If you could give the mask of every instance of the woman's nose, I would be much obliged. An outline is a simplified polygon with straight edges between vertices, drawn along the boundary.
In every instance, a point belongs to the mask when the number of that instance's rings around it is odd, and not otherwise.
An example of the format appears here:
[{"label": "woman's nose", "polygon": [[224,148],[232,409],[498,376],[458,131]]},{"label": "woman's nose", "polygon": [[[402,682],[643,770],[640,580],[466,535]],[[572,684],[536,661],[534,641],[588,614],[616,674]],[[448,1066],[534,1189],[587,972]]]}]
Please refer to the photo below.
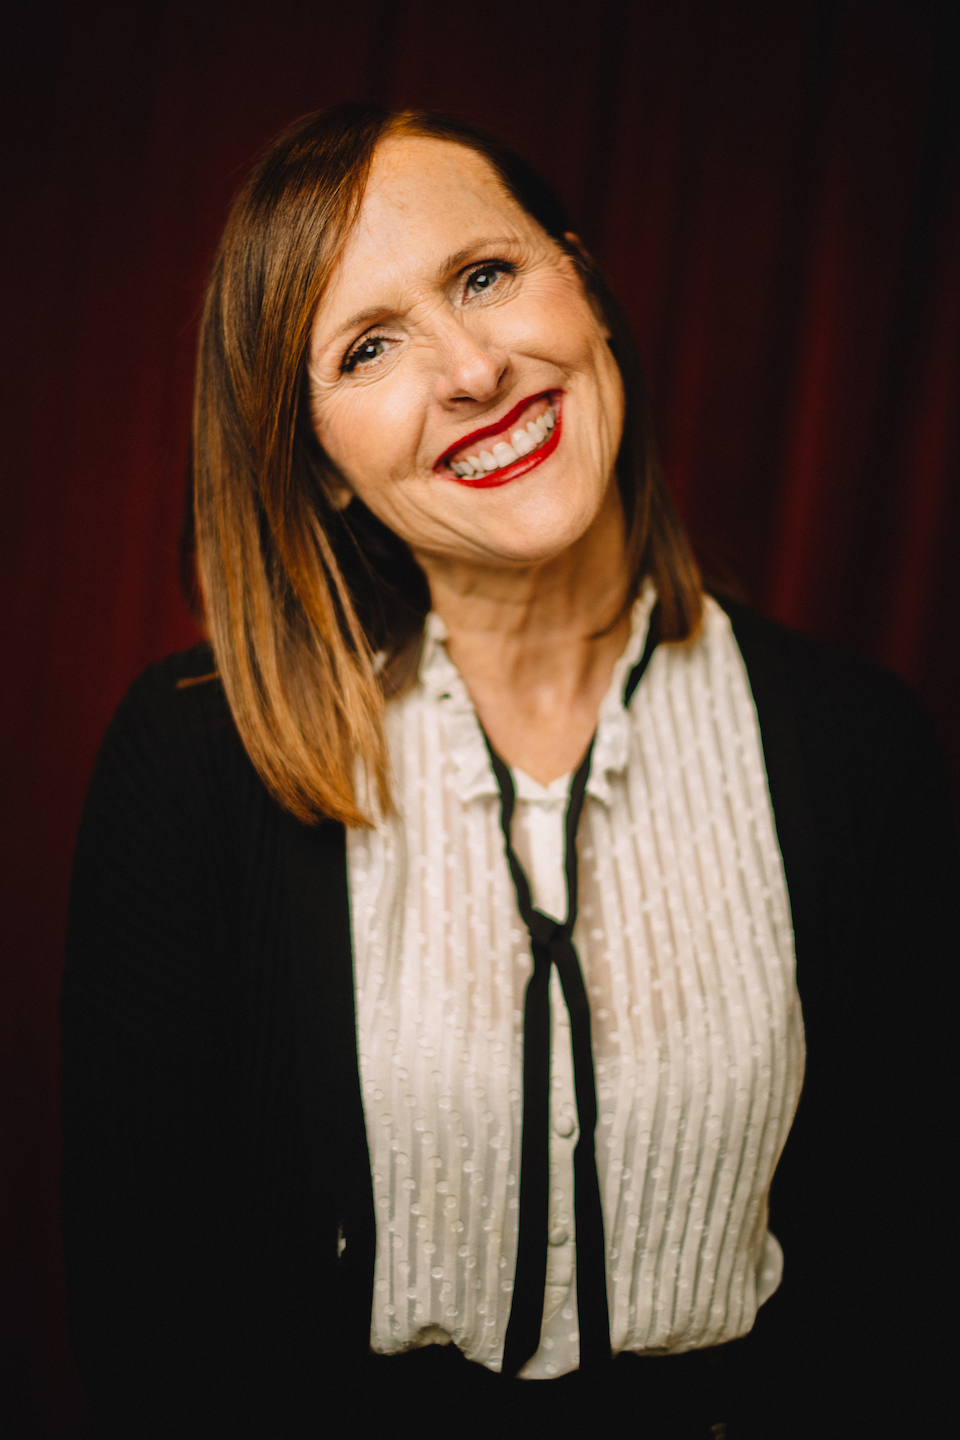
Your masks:
[{"label": "woman's nose", "polygon": [[503,384],[509,365],[507,352],[490,337],[475,327],[466,325],[457,317],[450,317],[438,336],[437,398],[446,405],[467,401],[485,402],[494,398]]}]

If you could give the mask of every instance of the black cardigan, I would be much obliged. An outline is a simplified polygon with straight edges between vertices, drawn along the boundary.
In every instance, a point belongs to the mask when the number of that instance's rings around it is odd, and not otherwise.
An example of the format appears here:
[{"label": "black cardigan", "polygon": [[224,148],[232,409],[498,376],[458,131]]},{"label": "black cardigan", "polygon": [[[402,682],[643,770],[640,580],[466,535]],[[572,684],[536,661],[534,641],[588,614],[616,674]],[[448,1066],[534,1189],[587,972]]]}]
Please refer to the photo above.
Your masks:
[{"label": "black cardigan", "polygon": [[[214,669],[209,648],[200,645],[148,669],[122,702],[101,747],[82,821],[74,867],[63,998],[64,1227],[71,1343],[93,1407],[122,1436],[307,1435],[367,1353],[376,1231],[359,1081],[344,829],[338,824],[301,825],[270,799],[241,746],[217,680],[184,685]],[[947,988],[958,954],[956,841],[940,751],[926,714],[908,688],[887,672],[840,655],[732,605],[728,606],[753,691],[793,916],[809,1060],[800,1108],[773,1186],[770,1223],[785,1249],[785,1278],[743,1346],[786,1415],[809,1414],[816,1434],[879,1435],[896,1405],[918,1421],[946,1350],[939,1317],[944,1249],[955,1221],[947,1202]],[[820,1427],[841,1405],[851,1414],[842,1431]]]}]

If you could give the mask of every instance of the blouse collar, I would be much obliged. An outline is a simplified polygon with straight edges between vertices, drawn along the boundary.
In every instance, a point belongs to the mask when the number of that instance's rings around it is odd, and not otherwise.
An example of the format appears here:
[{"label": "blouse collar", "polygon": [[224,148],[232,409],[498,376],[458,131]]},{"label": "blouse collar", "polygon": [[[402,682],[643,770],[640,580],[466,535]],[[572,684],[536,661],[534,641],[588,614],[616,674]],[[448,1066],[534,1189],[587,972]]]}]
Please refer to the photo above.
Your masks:
[{"label": "blouse collar", "polygon": [[[452,784],[462,803],[499,793],[475,707],[465,685],[446,648],[448,631],[440,616],[431,610],[426,619],[418,679],[424,698],[440,707],[449,756],[453,767]],[[601,704],[587,792],[606,805],[611,801],[610,778],[625,769],[629,752],[629,716],[623,704],[623,691],[630,671],[640,658],[646,638],[650,615],[656,596],[652,583],[648,579],[632,609],[629,640],[615,665],[610,684]],[[570,776],[559,777],[546,788],[519,770],[513,772],[519,799],[554,802],[567,794]]]}]

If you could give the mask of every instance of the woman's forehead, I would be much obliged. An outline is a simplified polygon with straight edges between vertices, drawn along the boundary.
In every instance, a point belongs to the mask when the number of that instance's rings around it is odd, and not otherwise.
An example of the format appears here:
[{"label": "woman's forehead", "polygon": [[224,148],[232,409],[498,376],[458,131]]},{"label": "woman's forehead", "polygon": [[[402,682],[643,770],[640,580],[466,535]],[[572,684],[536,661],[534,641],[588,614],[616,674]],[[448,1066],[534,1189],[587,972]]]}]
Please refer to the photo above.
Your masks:
[{"label": "woman's forehead", "polygon": [[462,144],[429,136],[389,136],[380,142],[375,150],[361,210],[389,206],[413,208],[423,203],[429,204],[446,193],[463,204],[520,210],[487,158]]},{"label": "woman's forehead", "polygon": [[422,137],[390,137],[378,146],[356,223],[349,235],[317,315],[333,319],[365,302],[393,306],[409,288],[442,280],[448,267],[471,260],[477,247],[494,247],[532,239],[539,228],[507,191],[495,170],[484,157],[459,144]]}]

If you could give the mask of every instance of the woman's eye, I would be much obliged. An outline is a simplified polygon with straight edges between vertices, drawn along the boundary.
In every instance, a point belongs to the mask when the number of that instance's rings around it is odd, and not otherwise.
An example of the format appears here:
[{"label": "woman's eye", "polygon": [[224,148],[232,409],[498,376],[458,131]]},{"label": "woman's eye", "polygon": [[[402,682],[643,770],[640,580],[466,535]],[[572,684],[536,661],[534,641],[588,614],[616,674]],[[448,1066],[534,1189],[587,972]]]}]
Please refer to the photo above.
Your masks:
[{"label": "woman's eye", "polygon": [[472,272],[467,281],[467,291],[476,294],[482,294],[492,289],[500,278],[509,268],[503,264],[488,264]]},{"label": "woman's eye", "polygon": [[353,350],[349,353],[343,363],[343,371],[348,373],[352,371],[359,365],[367,364],[377,359],[384,353],[387,342],[383,337],[367,337]]}]

